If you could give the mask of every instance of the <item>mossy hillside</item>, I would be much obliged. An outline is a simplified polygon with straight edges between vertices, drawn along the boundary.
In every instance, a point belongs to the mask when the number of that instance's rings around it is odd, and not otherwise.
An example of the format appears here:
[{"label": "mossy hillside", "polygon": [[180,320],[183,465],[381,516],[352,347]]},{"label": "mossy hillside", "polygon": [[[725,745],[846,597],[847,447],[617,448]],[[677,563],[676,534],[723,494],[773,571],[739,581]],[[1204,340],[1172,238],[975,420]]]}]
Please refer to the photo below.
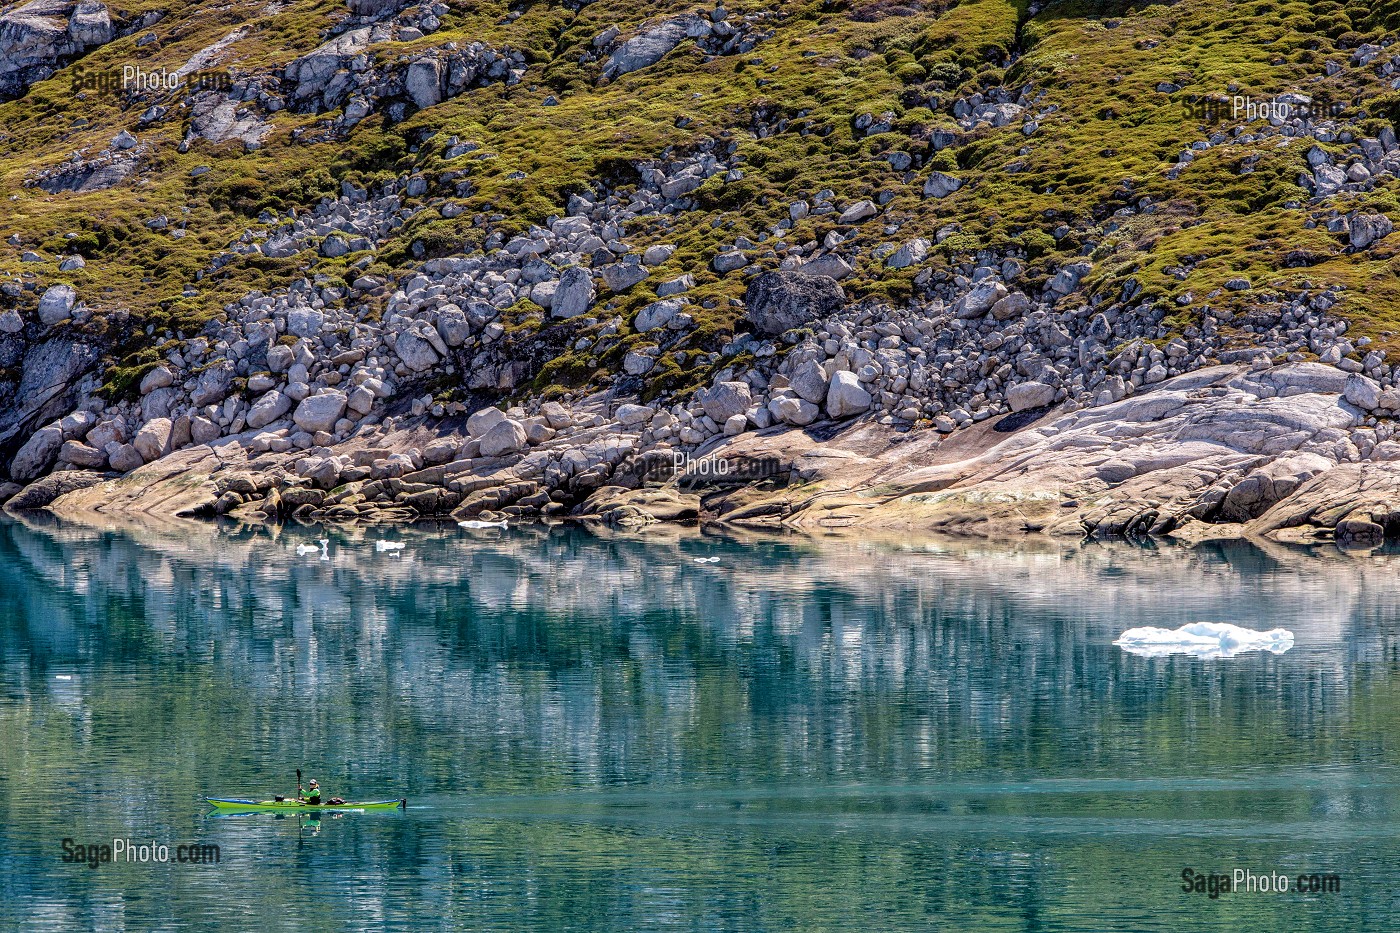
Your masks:
[{"label": "mossy hillside", "polygon": [[[426,209],[380,249],[375,272],[395,272],[419,256],[475,250],[492,229],[511,234],[560,213],[570,192],[586,190],[629,164],[683,153],[710,139],[745,176],[736,183],[713,177],[694,197],[695,209],[628,225],[634,242],[674,242],[677,252],[645,282],[620,295],[603,294],[601,312],[629,319],[662,281],[689,271],[699,282],[691,297],[697,329],[664,355],[652,382],[689,385],[715,366],[706,355],[735,330],[746,274],[716,275],[708,264],[719,247],[743,235],[756,242],[754,269],[777,264],[777,239],[766,234],[792,202],[832,188],[840,205],[865,197],[887,201],[880,217],[844,231],[856,271],[844,284],[851,296],[908,300],[918,270],[887,271],[877,248],[959,224],[928,265],[945,273],[986,247],[1021,249],[1032,285],[1081,254],[1095,259],[1090,289],[1111,298],[1131,279],[1185,322],[1203,303],[1244,305],[1302,285],[1341,282],[1354,289],[1345,309],[1363,328],[1394,329],[1385,307],[1396,307],[1382,254],[1343,254],[1340,238],[1304,226],[1313,214],[1297,181],[1307,143],[1230,144],[1211,148],[1171,177],[1178,153],[1213,132],[1187,107],[1205,96],[1251,95],[1260,99],[1293,89],[1385,101],[1386,85],[1368,68],[1325,79],[1322,63],[1387,27],[1387,6],[1191,0],[1170,7],[1080,2],[1054,5],[1029,20],[1023,4],[989,0],[891,13],[879,5],[801,2],[731,6],[731,17],[766,8],[775,34],[744,55],[709,58],[688,42],[651,68],[602,83],[600,61],[579,63],[599,32],[615,23],[628,35],[649,21],[696,7],[602,0],[575,12],[554,4],[531,4],[512,19],[505,4],[455,5],[440,32],[393,48],[395,55],[458,40],[524,49],[530,65],[522,85],[477,89],[391,126],[373,115],[342,140],[293,142],[294,130],[316,131],[326,117],[279,113],[261,151],[199,142],[185,155],[174,150],[185,129],[179,120],[136,133],[156,149],[137,180],[102,193],[52,195],[20,185],[39,166],[55,164],[81,145],[100,149],[148,104],[71,97],[67,71],[0,109],[8,136],[0,141],[0,178],[12,196],[10,228],[52,257],[65,247],[89,258],[87,270],[59,275],[52,264],[19,264],[17,251],[0,252],[0,273],[30,273],[42,284],[71,280],[91,305],[128,310],[159,328],[192,327],[253,287],[269,290],[308,271],[342,281],[359,255],[325,262],[309,251],[289,260],[238,259],[212,275],[196,276],[264,210],[306,209],[345,181],[367,185],[417,171],[439,183],[424,202],[432,205],[462,179],[473,186],[455,220]],[[151,28],[161,43],[138,51],[131,35],[84,59],[84,67],[114,67],[127,58],[173,68],[244,22],[249,29],[228,53],[242,71],[277,68],[321,42],[344,8],[321,1],[261,17],[251,5],[176,11]],[[1034,106],[1041,128],[1027,138],[1018,125],[973,130],[959,145],[935,155],[927,141],[933,127],[952,125],[951,104],[978,89],[1028,84],[1045,94]],[[942,200],[923,199],[921,172],[897,173],[881,155],[902,150],[967,180],[963,189]],[[779,239],[788,245],[818,242],[838,225],[827,215],[804,218]],[[607,374],[584,353],[550,368],[582,383]],[[860,112],[893,114],[893,132],[865,137],[851,123]],[[450,162],[442,157],[448,135],[478,142],[480,150]],[[191,231],[182,241],[143,225],[160,213]],[[1324,259],[1308,268],[1284,269],[1286,253],[1303,248]],[[1250,278],[1257,292],[1214,293],[1236,275]],[[1363,201],[1383,209],[1395,199],[1389,180]],[[1146,199],[1158,206],[1154,214],[1114,215]],[[669,353],[679,349],[696,361],[678,369]],[[652,339],[623,333],[618,348]],[[1184,85],[1172,95],[1155,90],[1162,81]],[[1254,155],[1254,173],[1239,170]]]}]

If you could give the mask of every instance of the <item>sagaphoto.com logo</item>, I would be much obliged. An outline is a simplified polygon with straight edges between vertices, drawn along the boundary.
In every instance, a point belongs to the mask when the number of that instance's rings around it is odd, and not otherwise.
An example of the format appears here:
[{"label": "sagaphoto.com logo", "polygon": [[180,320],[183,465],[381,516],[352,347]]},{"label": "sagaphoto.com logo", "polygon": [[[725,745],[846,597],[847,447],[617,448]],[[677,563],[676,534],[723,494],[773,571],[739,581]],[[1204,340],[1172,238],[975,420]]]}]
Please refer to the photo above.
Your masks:
[{"label": "sagaphoto.com logo", "polygon": [[192,71],[188,72],[167,70],[163,67],[150,69],[128,63],[119,67],[105,68],[90,68],[77,64],[72,71],[71,90],[75,95],[83,93],[140,95],[175,91],[190,93],[207,90],[227,93],[233,88],[233,78],[228,72],[217,70]]},{"label": "sagaphoto.com logo", "polygon": [[221,851],[217,844],[192,843],[173,845],[158,842],[154,840],[145,841],[114,837],[110,842],[79,842],[69,836],[61,840],[62,862],[83,865],[94,869],[107,864],[167,864],[172,863],[196,865],[218,864],[221,860]]}]

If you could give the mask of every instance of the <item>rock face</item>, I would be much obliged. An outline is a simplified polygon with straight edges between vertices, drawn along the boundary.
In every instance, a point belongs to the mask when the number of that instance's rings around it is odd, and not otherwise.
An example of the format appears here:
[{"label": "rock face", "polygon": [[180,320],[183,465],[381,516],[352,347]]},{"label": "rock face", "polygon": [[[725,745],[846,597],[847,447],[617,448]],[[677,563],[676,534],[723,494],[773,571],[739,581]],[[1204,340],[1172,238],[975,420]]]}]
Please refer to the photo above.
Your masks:
[{"label": "rock face", "polygon": [[[921,468],[930,439],[916,435],[877,460],[843,447],[843,435],[807,447],[788,436],[733,441],[716,454],[762,456],[783,451],[803,478],[821,480],[827,490],[818,506],[799,492],[755,499],[749,490],[735,520],[783,513],[785,523],[799,528],[864,523],[951,530],[964,534],[1008,535],[1033,531],[1080,537],[1180,533],[1189,537],[1214,526],[1216,535],[1268,534],[1283,537],[1375,543],[1376,526],[1393,538],[1400,530],[1400,444],[1388,441],[1378,457],[1360,464],[1352,440],[1361,416],[1339,395],[1345,379],[1326,384],[1318,364],[1289,364],[1250,372],[1236,366],[1219,366],[1178,377],[1122,401],[1041,420],[1007,434],[976,428],[964,445],[965,457]],[[852,388],[853,374],[838,372],[833,376],[831,394]],[[891,492],[876,505],[870,501],[869,486],[874,478]],[[794,408],[795,399],[770,402],[770,409]],[[847,506],[838,496],[841,488],[853,491]]]},{"label": "rock face", "polygon": [[115,35],[107,8],[102,4],[91,0],[75,3],[64,0],[32,0],[0,16],[0,100],[15,98],[25,93],[32,82],[48,78],[60,67],[85,52],[111,41]]},{"label": "rock face", "polygon": [[45,508],[61,496],[74,491],[91,487],[101,483],[105,477],[100,473],[88,471],[63,471],[48,475],[26,487],[5,503],[5,509],[17,512],[35,510]]},{"label": "rock face", "polygon": [[625,41],[609,56],[602,73],[605,79],[611,79],[652,65],[658,62],[687,38],[696,38],[709,35],[711,31],[711,24],[701,17],[693,14],[686,14],[668,19],[646,28],[635,36]]},{"label": "rock face", "polygon": [[757,331],[763,334],[780,334],[836,312],[845,303],[845,295],[840,285],[832,278],[787,271],[774,271],[759,274],[749,285],[745,293],[746,317]]}]

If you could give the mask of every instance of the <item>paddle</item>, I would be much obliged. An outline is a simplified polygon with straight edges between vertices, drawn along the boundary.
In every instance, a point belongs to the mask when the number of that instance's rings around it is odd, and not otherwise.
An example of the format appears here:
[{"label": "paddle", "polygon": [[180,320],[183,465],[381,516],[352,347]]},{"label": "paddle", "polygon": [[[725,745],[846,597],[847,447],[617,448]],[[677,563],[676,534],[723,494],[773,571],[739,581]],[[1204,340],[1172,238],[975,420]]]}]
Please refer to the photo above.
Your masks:
[{"label": "paddle", "polygon": [[303,794],[302,781],[302,774],[301,769],[297,768],[296,772],[298,791],[298,799],[302,798]]}]

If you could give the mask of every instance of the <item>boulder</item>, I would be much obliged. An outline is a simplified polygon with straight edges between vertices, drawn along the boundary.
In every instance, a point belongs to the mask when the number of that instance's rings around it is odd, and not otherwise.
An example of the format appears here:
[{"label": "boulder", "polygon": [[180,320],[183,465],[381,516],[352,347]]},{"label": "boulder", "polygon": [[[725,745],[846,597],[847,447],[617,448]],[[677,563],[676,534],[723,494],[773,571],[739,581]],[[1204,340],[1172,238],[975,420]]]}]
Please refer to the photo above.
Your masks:
[{"label": "boulder", "polygon": [[838,280],[844,279],[854,272],[853,266],[838,254],[828,252],[812,259],[802,264],[798,271],[809,276],[826,276]]},{"label": "boulder", "polygon": [[404,81],[404,87],[416,106],[420,109],[430,107],[442,101],[443,97],[442,66],[436,59],[425,57],[412,62],[408,68]]},{"label": "boulder", "polygon": [[1031,381],[1011,386],[1006,393],[1007,402],[1012,412],[1018,412],[1050,405],[1054,402],[1056,391],[1054,387],[1045,383],[1037,381]]},{"label": "boulder", "polygon": [[168,387],[174,383],[174,376],[170,369],[164,365],[160,365],[147,372],[141,381],[139,390],[142,396],[149,394],[157,389]]},{"label": "boulder", "polygon": [[[83,49],[99,46],[112,41],[116,35],[107,7],[96,0],[82,0],[74,9],[69,18],[66,32],[73,44]],[[119,148],[130,148],[123,146]]]},{"label": "boulder", "polygon": [[550,307],[551,315],[556,318],[566,319],[576,317],[586,313],[591,307],[596,295],[591,275],[587,269],[577,266],[571,266],[561,273]]},{"label": "boulder", "polygon": [[55,285],[48,288],[41,296],[38,307],[38,314],[41,321],[47,325],[53,325],[71,317],[76,300],[76,293],[73,287],[69,285]]},{"label": "boulder", "polygon": [[117,442],[111,442],[105,451],[107,455],[110,468],[118,472],[126,473],[136,469],[143,465],[145,461],[133,445]]},{"label": "boulder", "polygon": [[1031,309],[1032,304],[1029,298],[1021,292],[1012,292],[997,300],[990,308],[990,313],[994,320],[1003,321],[1025,315]]},{"label": "boulder", "polygon": [[638,332],[646,332],[666,327],[686,306],[685,300],[678,298],[667,298],[645,305],[637,314],[633,324],[634,330]]},{"label": "boulder", "polygon": [[845,303],[845,295],[839,284],[830,277],[787,271],[770,271],[759,274],[750,282],[745,294],[746,317],[760,334],[779,334],[804,325],[816,319],[828,317],[839,311]]},{"label": "boulder", "polygon": [[450,347],[458,347],[465,343],[471,334],[471,326],[464,312],[457,305],[448,305],[439,309],[436,322],[437,331],[445,344]]},{"label": "boulder", "polygon": [[826,399],[829,381],[824,367],[815,360],[810,359],[796,366],[790,377],[790,386],[799,397],[809,402],[820,404]]},{"label": "boulder", "polygon": [[963,180],[951,175],[938,171],[934,171],[924,185],[923,191],[924,197],[942,198],[958,190],[964,184]]},{"label": "boulder", "polygon": [[479,438],[479,447],[482,457],[497,457],[516,452],[524,448],[528,442],[526,430],[520,422],[504,417]]},{"label": "boulder", "polygon": [[1390,235],[1394,226],[1391,220],[1384,215],[1376,213],[1355,213],[1349,217],[1349,239],[1351,246],[1357,249],[1364,249]]},{"label": "boulder", "polygon": [[1063,266],[1051,277],[1046,286],[1047,289],[1060,295],[1066,295],[1077,289],[1082,279],[1092,268],[1092,264],[1088,262],[1078,262]]},{"label": "boulder", "polygon": [[121,416],[115,416],[102,420],[88,432],[85,439],[87,444],[101,450],[105,450],[106,446],[114,441],[119,442],[126,440],[127,424]]},{"label": "boulder", "polygon": [[649,274],[646,268],[635,261],[609,264],[601,268],[599,272],[608,288],[613,292],[621,292],[645,280]]},{"label": "boulder", "polygon": [[52,466],[64,442],[63,433],[57,423],[38,429],[15,454],[10,464],[10,477],[17,482],[26,483],[36,478]]},{"label": "boulder", "polygon": [[198,407],[215,404],[224,400],[231,389],[235,373],[234,364],[227,359],[214,364],[203,370],[195,381],[190,394],[191,401]]},{"label": "boulder", "polygon": [[307,307],[300,307],[292,309],[287,315],[286,322],[286,332],[298,337],[309,338],[317,336],[323,329],[325,322],[325,314],[319,310]]},{"label": "boulder", "polygon": [[700,400],[706,414],[718,425],[723,425],[732,415],[745,413],[752,404],[750,386],[745,382],[735,381],[719,382],[711,389],[700,393]]},{"label": "boulder", "polygon": [[468,418],[467,429],[470,436],[474,438],[480,438],[498,423],[506,420],[506,416],[500,409],[493,407],[486,407],[474,413]]},{"label": "boulder", "polygon": [[368,414],[372,410],[375,399],[375,395],[372,390],[365,385],[359,385],[348,394],[347,406],[350,411],[362,416]]},{"label": "boulder", "polygon": [[923,262],[928,256],[930,245],[928,240],[921,238],[916,238],[902,245],[886,258],[886,266],[893,269],[905,268]]},{"label": "boulder", "polygon": [[160,458],[169,452],[173,422],[168,418],[153,418],[140,428],[131,444],[147,463]]},{"label": "boulder", "polygon": [[868,199],[858,201],[850,205],[838,216],[837,223],[845,225],[855,224],[875,216],[878,212],[876,205]]},{"label": "boulder", "polygon": [[774,419],[782,423],[797,426],[806,426],[817,420],[820,414],[820,410],[818,406],[804,399],[788,396],[780,396],[769,401],[767,408]]},{"label": "boulder", "polygon": [[330,432],[344,413],[347,405],[347,397],[344,392],[337,390],[328,390],[316,395],[309,396],[300,402],[293,415],[293,419],[297,426],[312,434],[323,431]]},{"label": "boulder", "polygon": [[292,400],[283,393],[275,389],[266,393],[257,399],[252,406],[246,418],[246,423],[249,428],[261,428],[283,417],[291,408]]},{"label": "boulder", "polygon": [[104,469],[107,464],[107,459],[104,451],[96,449],[76,440],[68,440],[63,443],[59,455],[60,459],[76,466],[91,469]]},{"label": "boulder", "polygon": [[872,396],[860,384],[854,373],[845,370],[834,373],[830,380],[826,401],[827,412],[830,417],[838,419],[850,417],[868,411],[872,402]]},{"label": "boulder", "polygon": [[83,410],[73,412],[61,419],[58,423],[65,440],[82,439],[97,423],[99,419],[93,412]]},{"label": "boulder", "polygon": [[740,250],[732,250],[716,254],[711,261],[711,267],[716,273],[725,274],[743,268],[749,264],[749,258]]},{"label": "boulder", "polygon": [[408,369],[414,372],[422,372],[428,370],[439,362],[439,357],[431,342],[412,330],[404,330],[395,341],[394,348],[396,353]]},{"label": "boulder", "polygon": [[1379,384],[1374,380],[1358,373],[1349,375],[1344,388],[1343,395],[1347,402],[1365,411],[1371,411],[1379,406],[1381,391]]},{"label": "boulder", "polygon": [[1004,284],[994,279],[986,279],[973,285],[971,289],[954,303],[953,308],[958,318],[969,319],[981,317],[991,310],[997,303],[1008,296],[1008,291]]},{"label": "boulder", "polygon": [[649,421],[655,414],[655,409],[649,406],[634,404],[624,404],[619,406],[614,415],[617,421],[625,427],[633,427]]},{"label": "boulder", "polygon": [[654,266],[666,262],[674,252],[676,248],[673,244],[653,244],[645,249],[642,255],[642,262],[648,266]]},{"label": "boulder", "polygon": [[283,344],[276,344],[268,349],[266,356],[269,370],[276,373],[284,373],[292,366],[295,359],[295,354],[291,347]]},{"label": "boulder", "polygon": [[221,426],[215,421],[201,416],[194,416],[190,421],[190,439],[193,444],[208,444],[219,438],[222,434]]},{"label": "boulder", "polygon": [[551,429],[560,430],[572,426],[573,422],[572,416],[568,409],[558,402],[550,401],[543,404],[539,410]]}]

